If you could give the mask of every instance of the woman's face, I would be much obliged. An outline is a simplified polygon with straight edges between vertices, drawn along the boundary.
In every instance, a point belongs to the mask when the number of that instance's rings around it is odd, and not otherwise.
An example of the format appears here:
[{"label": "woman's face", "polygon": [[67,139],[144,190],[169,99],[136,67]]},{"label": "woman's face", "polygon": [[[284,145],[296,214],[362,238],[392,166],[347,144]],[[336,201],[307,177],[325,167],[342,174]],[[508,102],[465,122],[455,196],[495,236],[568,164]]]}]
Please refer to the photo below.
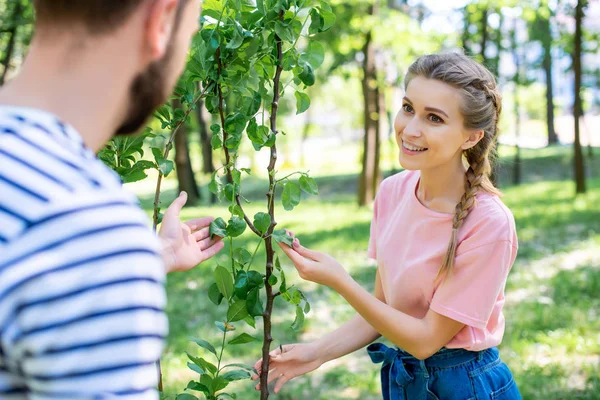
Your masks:
[{"label": "woman's face", "polygon": [[463,151],[475,145],[479,140],[483,132],[478,133],[468,132],[463,125],[463,118],[460,109],[462,99],[459,90],[440,81],[415,76],[408,85],[401,109],[397,114],[394,124],[396,140],[400,149],[399,161],[404,168],[410,170],[426,170],[434,168],[453,165],[460,162]]}]

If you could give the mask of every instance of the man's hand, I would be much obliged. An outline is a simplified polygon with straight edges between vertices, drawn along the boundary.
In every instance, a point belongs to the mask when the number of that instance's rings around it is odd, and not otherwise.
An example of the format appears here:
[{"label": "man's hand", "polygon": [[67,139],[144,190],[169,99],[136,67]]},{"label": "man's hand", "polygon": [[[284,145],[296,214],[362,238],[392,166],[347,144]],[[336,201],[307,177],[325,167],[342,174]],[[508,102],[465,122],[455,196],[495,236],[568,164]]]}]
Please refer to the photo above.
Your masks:
[{"label": "man's hand", "polygon": [[163,244],[163,258],[165,262],[167,272],[190,270],[202,262],[217,254],[224,246],[221,237],[215,237],[212,241],[210,238],[209,227],[214,218],[208,217],[190,220],[191,221],[181,222],[180,217],[180,213],[187,200],[187,192],[182,192],[168,208],[164,214],[161,226],[158,234]]}]

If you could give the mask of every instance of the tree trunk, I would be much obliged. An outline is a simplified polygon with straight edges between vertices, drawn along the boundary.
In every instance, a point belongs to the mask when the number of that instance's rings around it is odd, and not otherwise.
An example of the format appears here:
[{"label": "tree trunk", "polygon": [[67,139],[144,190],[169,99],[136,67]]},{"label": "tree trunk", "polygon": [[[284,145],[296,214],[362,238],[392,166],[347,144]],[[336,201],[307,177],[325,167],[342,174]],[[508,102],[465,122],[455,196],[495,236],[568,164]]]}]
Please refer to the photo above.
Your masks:
[{"label": "tree trunk", "polygon": [[8,30],[9,38],[7,46],[5,52],[5,56],[2,62],[3,69],[2,74],[0,77],[0,86],[4,85],[5,82],[10,69],[10,65],[15,46],[17,31],[17,24],[16,22],[20,15],[22,11],[22,4],[21,0],[18,0],[14,8],[12,18],[12,27]]},{"label": "tree trunk", "polygon": [[[175,160],[176,172],[179,185],[179,191],[186,191],[188,195],[188,205],[192,205],[196,203],[200,200],[200,194],[195,179],[189,154],[188,138],[187,136],[188,132],[187,125],[184,123],[175,137]],[[179,100],[173,100],[173,108],[181,108],[182,106]]]},{"label": "tree trunk", "polygon": [[576,193],[586,193],[586,188],[584,163],[580,139],[580,118],[582,114],[582,106],[580,88],[581,90],[581,80],[582,76],[581,69],[582,27],[584,0],[578,0],[575,12],[575,16],[576,26],[574,42],[573,67],[575,76],[574,99],[574,127],[575,131],[574,144],[574,175],[576,186]]},{"label": "tree trunk", "polygon": [[471,41],[471,36],[469,32],[470,20],[470,14],[465,6],[463,10],[463,28],[461,34],[461,41],[462,47],[466,55],[472,56]]},{"label": "tree trunk", "polygon": [[[212,174],[215,170],[213,159],[213,152],[211,142],[212,134],[209,133],[204,113],[204,103],[201,99],[196,106],[195,113],[197,120],[199,131],[200,146],[202,154],[202,172],[205,174]],[[217,195],[211,192],[210,195],[210,204],[215,204],[217,201]]]},{"label": "tree trunk", "polygon": [[[381,94],[377,84],[377,74],[375,60],[375,46],[372,40],[372,32],[368,32],[366,36],[363,51],[364,56],[362,85],[364,102],[364,144],[362,162],[362,171],[359,180],[359,205],[362,206],[369,204],[374,199],[377,188],[381,179],[379,166],[380,144]],[[377,15],[377,4],[369,7],[370,15]]]},{"label": "tree trunk", "polygon": [[204,113],[204,105],[202,100],[200,100],[197,105],[195,112],[198,124],[199,129],[199,133],[200,145],[202,153],[202,172],[206,174],[212,174],[215,170],[213,159],[213,154],[212,150],[211,141],[212,134],[209,134],[209,130],[207,124]]},{"label": "tree trunk", "polygon": [[480,52],[481,62],[485,65],[487,60],[486,55],[486,50],[488,38],[488,11],[487,6],[483,6],[486,7],[482,10],[481,27],[481,41],[480,46],[481,44]]},{"label": "tree trunk", "polygon": [[[547,110],[546,115],[547,122],[548,144],[554,144],[558,143],[558,139],[554,125],[554,114],[553,91],[552,64],[551,49],[551,40],[544,42],[544,50],[543,67],[545,72],[546,84],[546,106]],[[549,30],[547,34],[551,34]]]}]

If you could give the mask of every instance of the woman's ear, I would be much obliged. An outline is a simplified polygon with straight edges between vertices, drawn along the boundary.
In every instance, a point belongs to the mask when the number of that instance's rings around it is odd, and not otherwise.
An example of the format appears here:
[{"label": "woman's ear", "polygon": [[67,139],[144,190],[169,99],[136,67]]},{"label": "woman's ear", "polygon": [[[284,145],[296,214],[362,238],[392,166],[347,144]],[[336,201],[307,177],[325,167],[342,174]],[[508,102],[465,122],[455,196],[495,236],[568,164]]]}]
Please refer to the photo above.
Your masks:
[{"label": "woman's ear", "polygon": [[484,137],[485,133],[482,129],[478,131],[471,131],[467,139],[463,144],[462,146],[461,146],[463,150],[467,150],[477,145],[478,142]]}]

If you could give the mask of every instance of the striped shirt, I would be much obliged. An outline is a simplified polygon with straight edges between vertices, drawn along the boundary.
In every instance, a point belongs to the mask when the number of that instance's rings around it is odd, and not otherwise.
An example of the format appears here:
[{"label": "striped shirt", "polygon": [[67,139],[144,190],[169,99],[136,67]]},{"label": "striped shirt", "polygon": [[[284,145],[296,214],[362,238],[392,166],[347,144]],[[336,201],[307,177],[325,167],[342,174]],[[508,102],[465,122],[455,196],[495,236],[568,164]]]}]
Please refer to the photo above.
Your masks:
[{"label": "striped shirt", "polygon": [[0,399],[156,399],[157,374],[155,364],[160,356],[167,331],[167,321],[164,311],[166,300],[164,289],[165,274],[157,239],[149,227],[148,217],[139,207],[136,197],[123,189],[119,177],[85,147],[80,134],[48,112],[27,108],[0,106]]}]

